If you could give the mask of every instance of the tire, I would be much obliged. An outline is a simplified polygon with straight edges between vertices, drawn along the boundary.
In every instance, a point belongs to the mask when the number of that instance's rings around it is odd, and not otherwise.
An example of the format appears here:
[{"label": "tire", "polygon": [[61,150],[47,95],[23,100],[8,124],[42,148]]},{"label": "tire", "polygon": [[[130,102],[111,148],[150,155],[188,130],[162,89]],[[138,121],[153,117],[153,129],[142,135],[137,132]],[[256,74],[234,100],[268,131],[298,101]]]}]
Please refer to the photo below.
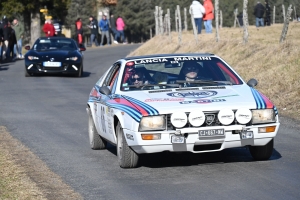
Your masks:
[{"label": "tire", "polygon": [[30,75],[26,69],[25,70],[25,77],[30,77]]},{"label": "tire", "polygon": [[[101,137],[98,133],[95,126],[93,119],[91,114],[89,114],[89,117],[88,122],[89,140],[91,149],[96,150],[101,150],[106,148],[107,142],[101,138]],[[90,113],[92,111],[88,112]]]},{"label": "tire", "polygon": [[116,128],[117,140],[117,155],[119,164],[121,168],[134,168],[138,167],[139,159],[139,155],[130,148],[127,143],[124,135],[123,130],[120,124],[119,122]]},{"label": "tire", "polygon": [[80,69],[77,74],[76,77],[82,77],[83,71],[83,66],[81,66]]},{"label": "tire", "polygon": [[249,146],[249,149],[250,153],[254,160],[260,160],[258,161],[267,160],[271,157],[273,151],[274,143],[274,139],[272,139],[269,143],[263,146]]}]

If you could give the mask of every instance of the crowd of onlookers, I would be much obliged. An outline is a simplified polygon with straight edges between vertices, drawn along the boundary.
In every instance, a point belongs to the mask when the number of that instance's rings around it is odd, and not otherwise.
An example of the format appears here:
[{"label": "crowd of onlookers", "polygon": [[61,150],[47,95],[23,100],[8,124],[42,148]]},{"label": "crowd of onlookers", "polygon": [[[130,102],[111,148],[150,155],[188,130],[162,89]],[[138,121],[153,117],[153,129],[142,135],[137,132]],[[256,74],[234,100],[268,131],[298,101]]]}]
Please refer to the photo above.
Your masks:
[{"label": "crowd of onlookers", "polygon": [[0,21],[0,62],[5,61],[10,61],[14,59],[20,59],[24,58],[22,52],[22,40],[24,36],[24,26],[17,20],[19,19],[15,19],[11,22],[10,22],[5,15]]}]

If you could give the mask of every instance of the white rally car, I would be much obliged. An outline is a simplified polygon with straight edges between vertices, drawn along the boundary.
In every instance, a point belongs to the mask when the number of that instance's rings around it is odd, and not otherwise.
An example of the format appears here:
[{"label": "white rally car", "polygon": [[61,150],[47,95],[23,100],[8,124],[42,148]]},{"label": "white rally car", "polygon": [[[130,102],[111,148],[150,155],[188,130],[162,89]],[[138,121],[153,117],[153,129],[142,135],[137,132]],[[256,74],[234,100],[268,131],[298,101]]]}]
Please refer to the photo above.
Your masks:
[{"label": "white rally car", "polygon": [[256,160],[267,160],[272,155],[274,140],[280,126],[277,109],[268,98],[254,88],[257,84],[256,80],[252,79],[245,83],[241,78],[224,60],[213,54],[166,54],[162,55],[152,55],[123,58],[114,63],[110,68],[99,80],[91,90],[87,104],[87,111],[89,119],[89,137],[91,149],[105,149],[107,142],[116,145],[119,164],[122,168],[133,168],[138,166],[141,154],[169,151],[174,152],[189,152],[198,153],[218,151],[229,148],[248,146],[252,157]]}]

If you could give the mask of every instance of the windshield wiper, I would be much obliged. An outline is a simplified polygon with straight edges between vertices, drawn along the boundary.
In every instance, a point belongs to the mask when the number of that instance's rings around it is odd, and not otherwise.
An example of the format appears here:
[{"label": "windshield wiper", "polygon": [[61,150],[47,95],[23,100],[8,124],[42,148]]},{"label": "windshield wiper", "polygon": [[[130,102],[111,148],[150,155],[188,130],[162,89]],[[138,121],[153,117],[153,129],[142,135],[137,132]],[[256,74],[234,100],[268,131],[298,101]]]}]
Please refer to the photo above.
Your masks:
[{"label": "windshield wiper", "polygon": [[219,81],[203,80],[196,80],[192,81],[182,80],[176,80],[176,83],[183,83],[198,84],[196,83],[201,84],[207,84],[220,85],[218,84],[223,85],[231,85],[233,84],[229,81]]},{"label": "windshield wiper", "polygon": [[[144,89],[144,88],[151,87],[160,86],[158,87],[163,86],[176,87],[180,87],[180,84],[143,84],[138,86],[134,85],[129,85],[126,87],[131,87],[129,88],[134,87]],[[153,88],[156,89],[158,88]]]}]

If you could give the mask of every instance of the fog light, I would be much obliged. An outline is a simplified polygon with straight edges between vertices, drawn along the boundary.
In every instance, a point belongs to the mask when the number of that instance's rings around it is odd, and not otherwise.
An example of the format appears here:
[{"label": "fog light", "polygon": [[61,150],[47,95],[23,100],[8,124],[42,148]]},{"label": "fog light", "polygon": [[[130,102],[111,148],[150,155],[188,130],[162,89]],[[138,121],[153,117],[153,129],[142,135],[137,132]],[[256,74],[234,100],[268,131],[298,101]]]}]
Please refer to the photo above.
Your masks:
[{"label": "fog light", "polygon": [[276,128],[276,126],[271,126],[267,127],[259,127],[258,130],[259,133],[264,133],[275,132]]},{"label": "fog light", "polygon": [[141,134],[142,139],[145,140],[160,140],[161,138],[161,134]]},{"label": "fog light", "polygon": [[245,130],[246,131],[243,131],[240,133],[241,137],[241,139],[249,139],[253,138],[253,131],[249,131]]}]

